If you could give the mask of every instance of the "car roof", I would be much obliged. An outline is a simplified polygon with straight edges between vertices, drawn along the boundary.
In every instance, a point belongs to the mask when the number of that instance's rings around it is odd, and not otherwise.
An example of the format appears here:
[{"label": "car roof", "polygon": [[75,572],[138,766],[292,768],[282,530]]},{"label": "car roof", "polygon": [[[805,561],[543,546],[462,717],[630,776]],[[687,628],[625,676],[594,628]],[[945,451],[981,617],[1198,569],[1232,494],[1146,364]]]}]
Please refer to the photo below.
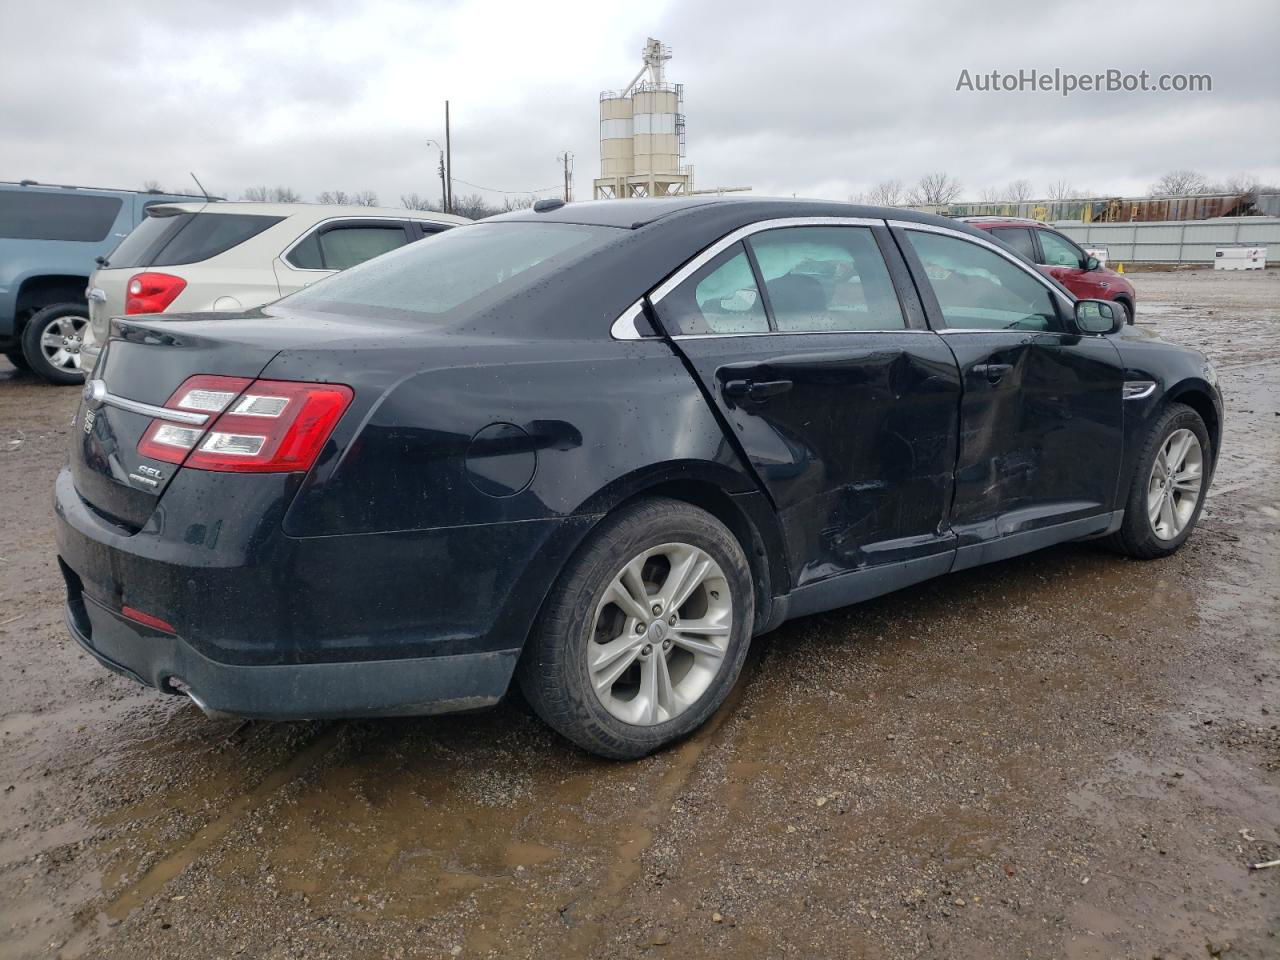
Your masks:
[{"label": "car roof", "polygon": [[966,223],[979,229],[993,227],[1030,227],[1034,226],[1047,227],[1052,226],[1048,223],[1037,219],[1012,216],[983,215],[985,216],[959,217],[953,219]]},{"label": "car roof", "polygon": [[682,197],[586,201],[570,203],[539,212],[532,209],[522,210],[489,218],[484,222],[559,222],[635,229],[677,216],[681,219],[734,214],[746,222],[769,218],[821,216],[900,220],[954,226],[956,221],[906,208],[882,207],[831,201],[788,198],[701,195]]},{"label": "car roof", "polygon": [[367,206],[305,203],[281,203],[239,201],[208,204],[201,202],[164,203],[153,205],[150,210],[161,215],[201,212],[221,214],[245,214],[284,217],[304,217],[315,220],[346,217],[411,219],[453,224],[464,224],[472,222],[464,217],[432,211]]}]

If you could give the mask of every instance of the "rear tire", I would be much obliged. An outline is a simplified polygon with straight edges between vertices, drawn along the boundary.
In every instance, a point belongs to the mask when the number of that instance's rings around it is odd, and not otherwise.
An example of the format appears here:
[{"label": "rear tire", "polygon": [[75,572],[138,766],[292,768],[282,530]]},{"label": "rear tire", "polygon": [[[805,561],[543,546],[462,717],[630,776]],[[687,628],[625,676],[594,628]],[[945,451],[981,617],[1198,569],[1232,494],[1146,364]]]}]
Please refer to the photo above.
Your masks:
[{"label": "rear tire", "polygon": [[[1100,541],[1105,546],[1135,559],[1152,559],[1171,555],[1189,538],[1202,511],[1215,456],[1205,424],[1198,413],[1186,405],[1172,402],[1156,420],[1138,458],[1125,503],[1124,520],[1119,530]],[[1165,469],[1170,452],[1177,461]],[[1187,442],[1187,448],[1179,452],[1183,441]],[[1188,435],[1194,438],[1194,444],[1187,440]]]},{"label": "rear tire", "polygon": [[590,752],[612,759],[636,759],[694,732],[721,706],[739,675],[752,635],[754,612],[752,577],[743,549],[732,533],[711,514],[681,501],[652,499],[628,505],[603,521],[561,573],[532,632],[518,670],[518,684],[535,713],[553,729]]},{"label": "rear tire", "polygon": [[83,384],[85,376],[80,364],[80,346],[89,321],[87,307],[77,303],[62,303],[47,306],[33,314],[28,321],[22,335],[23,352],[31,371],[51,383],[62,385]]}]

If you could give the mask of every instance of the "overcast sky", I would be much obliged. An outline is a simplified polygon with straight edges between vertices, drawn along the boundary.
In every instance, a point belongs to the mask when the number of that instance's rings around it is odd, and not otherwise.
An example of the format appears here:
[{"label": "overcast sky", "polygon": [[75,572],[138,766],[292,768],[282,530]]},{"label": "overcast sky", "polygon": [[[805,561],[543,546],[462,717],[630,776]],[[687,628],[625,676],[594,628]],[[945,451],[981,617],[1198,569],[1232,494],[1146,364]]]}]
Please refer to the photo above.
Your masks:
[{"label": "overcast sky", "polygon": [[[373,190],[389,205],[410,190],[439,197],[435,150],[426,138],[443,139],[442,102],[452,100],[455,177],[498,190],[556,192],[562,176],[555,156],[567,148],[576,155],[576,196],[587,199],[598,170],[598,92],[625,85],[637,71],[646,35],[673,46],[667,79],[685,84],[689,155],[699,187],[751,185],[757,193],[846,199],[887,178],[911,182],[927,171],[947,170],[975,200],[982,188],[1027,177],[1039,195],[1058,178],[1097,193],[1141,193],[1167,169],[1189,166],[1214,179],[1245,172],[1280,183],[1280,5],[1272,0],[1217,0],[1210,4],[1059,2],[857,4],[846,0],[647,0],[646,4],[396,0],[116,0],[112,3],[0,0],[6,47],[0,58],[0,179],[137,187],[152,178],[166,188],[188,190],[193,169],[209,189],[233,197],[252,184],[289,185],[311,199],[322,189]],[[955,90],[960,75],[1034,68],[1089,73],[1108,69],[1212,75],[1212,93],[980,93]]]}]

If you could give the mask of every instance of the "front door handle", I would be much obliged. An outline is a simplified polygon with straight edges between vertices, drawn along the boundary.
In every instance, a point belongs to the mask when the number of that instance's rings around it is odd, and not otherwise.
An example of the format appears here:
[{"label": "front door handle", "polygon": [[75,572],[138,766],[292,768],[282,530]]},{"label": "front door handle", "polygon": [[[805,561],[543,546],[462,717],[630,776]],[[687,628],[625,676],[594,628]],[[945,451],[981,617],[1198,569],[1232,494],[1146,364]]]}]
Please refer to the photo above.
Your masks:
[{"label": "front door handle", "polygon": [[734,399],[746,399],[757,402],[763,402],[770,398],[790,391],[793,385],[791,380],[760,381],[740,380],[732,380],[724,383],[723,392],[726,397]]},{"label": "front door handle", "polygon": [[1013,365],[1006,363],[989,363],[987,364],[980,364],[973,367],[975,373],[985,377],[992,384],[998,383],[1003,377],[1013,369]]}]

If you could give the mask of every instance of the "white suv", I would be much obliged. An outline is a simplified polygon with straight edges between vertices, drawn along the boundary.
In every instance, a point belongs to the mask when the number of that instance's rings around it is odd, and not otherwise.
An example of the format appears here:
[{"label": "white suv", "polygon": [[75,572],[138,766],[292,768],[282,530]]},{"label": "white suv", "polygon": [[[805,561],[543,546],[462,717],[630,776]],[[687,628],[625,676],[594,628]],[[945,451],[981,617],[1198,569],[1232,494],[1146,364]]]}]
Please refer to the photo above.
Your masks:
[{"label": "white suv", "polygon": [[355,206],[239,202],[155,204],[148,208],[146,218],[105,258],[90,279],[88,292],[90,327],[81,346],[81,368],[90,372],[107,337],[111,317],[172,312],[237,311],[263,305],[327,276],[404,245],[469,221],[465,218],[432,212]]}]

